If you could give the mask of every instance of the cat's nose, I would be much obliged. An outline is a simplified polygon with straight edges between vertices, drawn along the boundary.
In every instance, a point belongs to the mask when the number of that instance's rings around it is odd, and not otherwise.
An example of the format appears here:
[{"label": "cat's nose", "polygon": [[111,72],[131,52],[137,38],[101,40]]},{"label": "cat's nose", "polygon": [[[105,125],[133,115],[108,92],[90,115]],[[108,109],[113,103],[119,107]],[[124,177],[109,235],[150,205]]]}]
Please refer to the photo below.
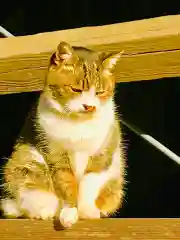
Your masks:
[{"label": "cat's nose", "polygon": [[95,106],[91,106],[86,104],[82,104],[85,110],[89,112],[93,112],[96,111],[96,107]]}]

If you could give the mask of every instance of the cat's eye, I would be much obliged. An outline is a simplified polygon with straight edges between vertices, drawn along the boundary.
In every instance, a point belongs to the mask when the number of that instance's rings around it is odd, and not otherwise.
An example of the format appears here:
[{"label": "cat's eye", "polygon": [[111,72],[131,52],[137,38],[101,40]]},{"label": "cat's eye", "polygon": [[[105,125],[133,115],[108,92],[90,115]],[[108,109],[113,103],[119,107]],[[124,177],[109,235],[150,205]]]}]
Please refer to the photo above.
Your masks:
[{"label": "cat's eye", "polygon": [[81,93],[83,91],[81,89],[75,88],[71,86],[71,90],[74,92]]}]

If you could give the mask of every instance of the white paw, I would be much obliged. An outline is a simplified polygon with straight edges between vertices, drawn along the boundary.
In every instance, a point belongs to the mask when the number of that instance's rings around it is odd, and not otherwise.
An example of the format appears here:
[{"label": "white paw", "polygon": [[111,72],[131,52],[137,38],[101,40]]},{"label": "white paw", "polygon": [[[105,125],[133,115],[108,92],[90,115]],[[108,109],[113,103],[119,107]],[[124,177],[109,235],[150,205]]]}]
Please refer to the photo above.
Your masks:
[{"label": "white paw", "polygon": [[26,190],[21,193],[21,209],[24,214],[31,218],[40,219],[51,219],[55,216],[56,210],[58,206],[58,200],[55,195],[51,194],[53,193],[44,192],[36,190]]},{"label": "white paw", "polygon": [[1,207],[4,213],[4,215],[10,218],[16,218],[20,216],[20,211],[19,213],[17,205],[15,201],[16,200],[8,199],[3,199],[2,198]]},{"label": "white paw", "polygon": [[53,218],[55,214],[54,207],[52,206],[45,206],[41,205],[39,211],[34,212],[33,214],[33,211],[31,217],[37,219],[42,219],[44,220],[51,219]]},{"label": "white paw", "polygon": [[73,224],[77,222],[78,218],[78,212],[76,207],[71,208],[69,207],[65,207],[61,210],[60,215],[60,221],[63,227],[68,228],[72,226]]}]

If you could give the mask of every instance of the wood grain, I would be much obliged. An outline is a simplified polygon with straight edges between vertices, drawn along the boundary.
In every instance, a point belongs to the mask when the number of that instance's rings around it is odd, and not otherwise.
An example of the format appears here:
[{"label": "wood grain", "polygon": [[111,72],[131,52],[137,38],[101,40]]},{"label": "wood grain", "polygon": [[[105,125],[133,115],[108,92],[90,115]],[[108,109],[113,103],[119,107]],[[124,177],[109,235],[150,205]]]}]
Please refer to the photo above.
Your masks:
[{"label": "wood grain", "polygon": [[143,239],[147,240],[154,239],[158,240],[175,239],[180,239],[180,219],[100,219],[102,220],[80,221],[70,229],[66,230],[59,230],[54,228],[52,221],[22,220],[0,220],[0,239],[7,240],[11,239],[18,240],[26,239],[27,240],[31,239],[36,239],[40,240],[49,239],[53,240],[60,239],[97,239],[128,240],[138,240]]},{"label": "wood grain", "polygon": [[3,94],[16,92],[37,91],[42,89],[50,55],[54,52],[60,41],[66,41],[73,45],[90,47],[95,50],[102,51],[125,51],[117,68],[117,82],[124,82],[157,79],[168,77],[175,77],[180,76],[180,15],[168,16],[123,23],[93,27],[87,27],[76,29],[66,30],[20,37],[0,38],[0,93]]}]

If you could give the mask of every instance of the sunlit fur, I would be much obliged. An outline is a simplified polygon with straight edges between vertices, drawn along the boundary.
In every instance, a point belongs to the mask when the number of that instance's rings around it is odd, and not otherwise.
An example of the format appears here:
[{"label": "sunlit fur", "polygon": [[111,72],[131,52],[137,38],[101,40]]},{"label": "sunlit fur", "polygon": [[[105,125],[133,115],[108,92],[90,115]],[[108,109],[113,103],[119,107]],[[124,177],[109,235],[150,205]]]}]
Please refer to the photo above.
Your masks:
[{"label": "sunlit fur", "polygon": [[114,213],[121,205],[123,196],[124,174],[124,162],[122,146],[122,140],[120,128],[116,114],[113,98],[115,84],[114,71],[115,67],[121,56],[120,52],[108,54],[95,52],[82,47],[72,47],[68,44],[63,42],[59,44],[56,52],[51,57],[48,73],[46,77],[45,85],[37,103],[32,109],[13,152],[6,165],[4,170],[5,176],[5,194],[2,202],[2,206],[5,216],[12,217],[25,216],[29,218],[51,219],[55,216],[60,219],[61,224],[65,227],[69,227],[73,224],[80,218],[98,218]]}]

